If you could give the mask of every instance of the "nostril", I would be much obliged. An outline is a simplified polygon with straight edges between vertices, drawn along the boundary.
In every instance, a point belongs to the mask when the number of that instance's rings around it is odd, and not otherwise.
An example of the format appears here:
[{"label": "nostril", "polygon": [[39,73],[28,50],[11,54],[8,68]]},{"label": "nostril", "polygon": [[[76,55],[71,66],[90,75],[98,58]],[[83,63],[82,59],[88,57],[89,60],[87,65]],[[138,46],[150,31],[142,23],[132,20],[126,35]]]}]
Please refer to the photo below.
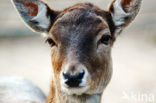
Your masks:
[{"label": "nostril", "polygon": [[71,78],[71,75],[68,73],[63,73],[64,78],[67,79]]},{"label": "nostril", "polygon": [[80,83],[81,83],[85,73],[84,69],[83,71],[80,72],[74,75],[72,75],[69,73],[63,73],[63,76],[65,80],[65,83],[70,87],[78,87]]},{"label": "nostril", "polygon": [[78,74],[77,75],[77,79],[82,79],[85,73],[84,70]]}]

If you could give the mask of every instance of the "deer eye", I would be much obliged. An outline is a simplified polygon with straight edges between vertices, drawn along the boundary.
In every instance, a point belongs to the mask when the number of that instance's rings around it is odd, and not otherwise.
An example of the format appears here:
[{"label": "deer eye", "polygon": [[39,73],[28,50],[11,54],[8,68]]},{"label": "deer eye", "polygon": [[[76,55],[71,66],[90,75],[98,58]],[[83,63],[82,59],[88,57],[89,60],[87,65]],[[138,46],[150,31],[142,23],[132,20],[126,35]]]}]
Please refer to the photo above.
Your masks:
[{"label": "deer eye", "polygon": [[51,47],[52,47],[56,45],[56,43],[50,38],[49,38],[46,40],[47,44],[48,42]]},{"label": "deer eye", "polygon": [[106,45],[107,45],[111,42],[112,38],[110,35],[103,35],[101,39],[100,38],[100,43],[102,43]]}]

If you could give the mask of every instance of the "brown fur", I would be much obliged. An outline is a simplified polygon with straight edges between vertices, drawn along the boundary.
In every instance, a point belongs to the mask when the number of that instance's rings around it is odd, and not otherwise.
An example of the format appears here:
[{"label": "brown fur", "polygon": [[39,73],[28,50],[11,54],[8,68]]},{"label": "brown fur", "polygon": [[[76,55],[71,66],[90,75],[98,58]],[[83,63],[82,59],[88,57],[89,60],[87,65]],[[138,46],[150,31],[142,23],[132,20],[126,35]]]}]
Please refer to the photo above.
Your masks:
[{"label": "brown fur", "polygon": [[[94,5],[90,3],[81,3],[68,8],[62,11],[56,11],[49,8],[47,4],[42,1],[38,0],[29,0],[38,4],[42,4],[46,13],[46,15],[41,16],[41,20],[37,18],[38,22],[36,23],[30,18],[26,16],[29,15],[33,16],[36,15],[37,10],[36,9],[37,7],[31,4],[24,5],[32,8],[27,13],[21,4],[21,0],[14,0],[16,6],[19,12],[30,26],[37,31],[42,31],[40,32],[47,31],[50,35],[49,39],[49,44],[52,46],[51,51],[51,56],[53,68],[53,75],[51,87],[49,95],[46,103],[100,103],[102,94],[104,90],[110,81],[112,74],[112,70],[111,49],[117,36],[117,34],[121,33],[122,29],[126,26],[134,19],[138,12],[141,4],[141,0],[136,0],[136,2],[133,0],[123,0],[120,2],[117,0],[113,0],[110,6],[108,11],[105,11]],[[63,73],[66,72],[75,76],[75,75],[79,74],[84,69],[85,74],[81,81],[82,84],[77,87],[68,87],[64,86],[65,84],[65,78],[63,78]],[[48,20],[51,22],[43,30],[42,25],[36,25],[40,22],[44,24],[43,20]],[[75,79],[74,80],[70,83],[74,83]],[[130,16],[127,12],[132,14]],[[118,9],[119,6],[122,9]],[[43,13],[45,12],[39,11],[37,11]],[[44,8],[47,7],[47,10]],[[130,5],[133,4],[133,6]]]},{"label": "brown fur", "polygon": [[[27,9],[29,15],[33,17],[37,15],[38,13],[38,5],[35,4],[30,2],[23,2],[24,7]],[[30,10],[30,8],[31,8],[31,9]]]},{"label": "brown fur", "polygon": [[[83,64],[87,67],[92,79],[89,83],[91,87],[91,88],[83,94],[89,97],[94,93],[102,94],[102,89],[106,87],[106,86],[109,82],[111,77],[111,65],[110,48],[112,44],[104,49],[98,54],[96,52],[95,43],[97,42],[94,42],[96,37],[99,33],[102,30],[111,26],[107,24],[105,24],[111,22],[109,21],[105,21],[104,17],[105,18],[107,18],[107,12],[105,12],[97,8],[97,7],[87,3],[88,4],[79,4],[67,9],[61,14],[58,16],[58,20],[55,23],[50,31],[50,33],[57,44],[57,49],[56,47],[52,48],[52,62],[54,70],[55,80],[53,81],[60,81],[60,77],[59,76],[63,67],[64,64],[66,64],[67,58],[68,54],[72,53],[72,57],[68,58],[68,59],[72,59],[72,61],[78,61],[78,64]],[[65,94],[60,92],[61,90],[59,89],[61,84],[59,82],[55,82],[57,87],[57,92],[59,92],[59,96]],[[81,41],[85,40],[84,41],[84,44],[81,43],[75,40],[73,42],[72,40],[73,35],[76,39],[76,35],[79,38],[83,38],[79,40]],[[69,42],[75,43],[75,45],[71,45]],[[48,98],[53,98],[55,97],[51,97],[51,93]],[[71,98],[76,98],[73,96],[68,96]],[[81,99],[85,97],[80,95]],[[100,92],[95,90],[97,90],[98,87],[100,91]],[[112,32],[110,35],[114,35]],[[113,26],[113,22],[111,25]],[[112,39],[112,43],[114,42]],[[105,13],[102,15],[100,14]],[[110,19],[105,19],[108,20]],[[75,53],[76,50],[76,55]],[[51,102],[46,102],[49,103]]]},{"label": "brown fur", "polygon": [[[133,5],[131,5],[132,1],[135,1],[133,0],[125,0],[121,2],[121,4],[125,12],[131,12],[133,8]],[[127,9],[128,8],[130,9]]]}]

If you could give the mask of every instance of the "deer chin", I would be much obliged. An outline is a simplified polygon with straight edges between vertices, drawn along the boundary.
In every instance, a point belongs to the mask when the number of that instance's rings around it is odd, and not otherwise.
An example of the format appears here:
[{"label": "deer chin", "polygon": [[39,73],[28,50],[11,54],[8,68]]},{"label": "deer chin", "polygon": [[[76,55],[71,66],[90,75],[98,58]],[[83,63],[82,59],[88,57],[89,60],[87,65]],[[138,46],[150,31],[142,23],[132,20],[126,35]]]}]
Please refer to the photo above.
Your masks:
[{"label": "deer chin", "polygon": [[76,87],[68,87],[63,85],[61,88],[61,90],[65,93],[69,95],[81,95],[86,93],[90,87],[89,85]]}]

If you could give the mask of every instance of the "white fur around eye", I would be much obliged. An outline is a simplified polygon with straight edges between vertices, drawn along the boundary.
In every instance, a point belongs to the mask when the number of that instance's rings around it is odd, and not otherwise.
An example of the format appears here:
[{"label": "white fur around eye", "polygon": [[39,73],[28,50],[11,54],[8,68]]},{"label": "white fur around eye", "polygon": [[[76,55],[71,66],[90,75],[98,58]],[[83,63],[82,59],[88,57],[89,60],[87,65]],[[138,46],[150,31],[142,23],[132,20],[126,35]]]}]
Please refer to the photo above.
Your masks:
[{"label": "white fur around eye", "polygon": [[110,44],[108,45],[102,44],[102,43],[98,45],[97,49],[97,53],[103,54],[104,53],[109,52],[111,48]]}]

